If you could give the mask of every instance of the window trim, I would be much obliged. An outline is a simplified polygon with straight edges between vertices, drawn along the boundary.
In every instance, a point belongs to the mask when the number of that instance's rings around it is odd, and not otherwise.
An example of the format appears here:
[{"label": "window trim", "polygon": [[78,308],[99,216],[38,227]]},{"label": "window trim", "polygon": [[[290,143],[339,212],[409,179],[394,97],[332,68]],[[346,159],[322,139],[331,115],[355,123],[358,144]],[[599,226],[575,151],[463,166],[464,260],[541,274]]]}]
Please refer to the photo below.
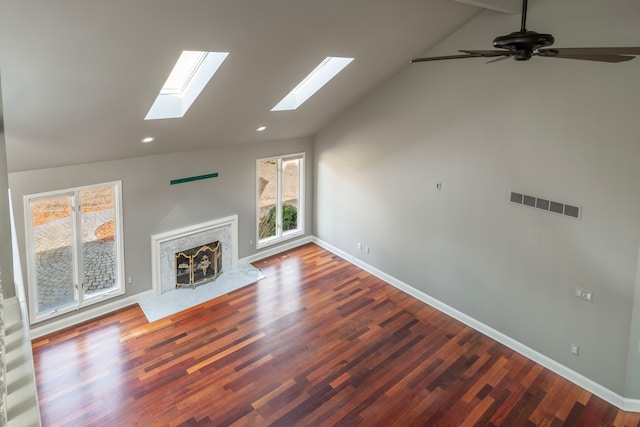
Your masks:
[{"label": "window trim", "polygon": [[[291,239],[301,236],[305,234],[305,195],[306,191],[305,186],[305,174],[306,152],[296,153],[257,159],[255,168],[256,174],[254,179],[256,188],[255,229],[256,249],[264,248]],[[276,236],[259,239],[259,233],[260,210],[259,197],[258,168],[259,163],[271,161],[277,161],[276,215],[277,221],[281,221],[282,215],[282,176],[283,162],[297,159],[302,161],[299,164],[299,181],[298,210],[297,214],[298,228],[294,230],[288,230],[283,232],[281,225],[276,227]]]},{"label": "window trim", "polygon": [[[27,286],[29,321],[31,325],[109,300],[125,294],[125,275],[122,200],[122,180],[100,183],[51,191],[33,194],[24,195],[23,200],[25,224],[25,241],[27,268]],[[78,288],[74,291],[77,295],[76,303],[48,312],[38,313],[38,307],[36,262],[35,258],[33,216],[30,202],[59,196],[71,195],[73,205],[71,215],[73,223],[73,262],[76,269],[74,273],[74,282],[79,283],[80,268],[82,267],[82,260],[78,253],[82,245],[82,238],[81,221],[78,214],[80,208],[79,195],[81,191],[100,187],[112,187],[114,191],[114,229],[116,245],[116,282],[117,286],[103,293],[97,293],[93,295],[87,295]]]}]

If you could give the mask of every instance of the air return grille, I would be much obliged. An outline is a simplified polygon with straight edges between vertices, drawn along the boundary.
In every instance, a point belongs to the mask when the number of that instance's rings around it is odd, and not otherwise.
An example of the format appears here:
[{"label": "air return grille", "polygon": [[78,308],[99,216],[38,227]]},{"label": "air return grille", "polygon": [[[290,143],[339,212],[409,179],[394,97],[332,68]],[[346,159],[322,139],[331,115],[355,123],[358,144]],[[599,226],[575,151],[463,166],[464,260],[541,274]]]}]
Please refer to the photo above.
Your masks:
[{"label": "air return grille", "polygon": [[529,195],[514,192],[510,192],[510,202],[538,209],[545,211],[562,215],[576,219],[580,219],[581,212],[581,208],[579,207]]}]

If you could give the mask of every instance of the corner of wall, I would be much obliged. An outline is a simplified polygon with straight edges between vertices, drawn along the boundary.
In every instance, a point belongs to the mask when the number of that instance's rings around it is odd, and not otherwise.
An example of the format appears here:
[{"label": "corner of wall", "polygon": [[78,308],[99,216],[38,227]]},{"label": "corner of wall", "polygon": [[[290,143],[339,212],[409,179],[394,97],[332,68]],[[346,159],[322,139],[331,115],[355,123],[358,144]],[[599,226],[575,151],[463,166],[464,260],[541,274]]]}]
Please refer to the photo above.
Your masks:
[{"label": "corner of wall", "polygon": [[5,298],[10,298],[15,296],[15,286],[13,286],[13,265],[12,258],[11,229],[9,219],[9,211],[8,172],[6,156],[6,149],[4,131],[1,82],[0,80],[0,197],[5,198],[0,205],[0,267],[5,278],[3,282],[3,291]]},{"label": "corner of wall", "polygon": [[[629,398],[636,399],[640,399],[640,245],[639,245],[637,266],[636,270],[635,287],[632,315],[630,321],[629,346],[628,352],[627,371],[625,387],[625,395]],[[640,402],[637,407],[640,408]]]}]

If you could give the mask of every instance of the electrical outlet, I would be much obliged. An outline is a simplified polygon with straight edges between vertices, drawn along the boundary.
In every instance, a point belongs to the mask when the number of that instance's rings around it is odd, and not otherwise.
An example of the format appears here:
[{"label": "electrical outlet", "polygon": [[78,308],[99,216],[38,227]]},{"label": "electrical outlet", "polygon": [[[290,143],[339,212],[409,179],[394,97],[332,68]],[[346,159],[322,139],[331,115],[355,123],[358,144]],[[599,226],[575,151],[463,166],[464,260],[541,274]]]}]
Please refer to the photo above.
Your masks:
[{"label": "electrical outlet", "polygon": [[579,356],[579,346],[575,344],[571,344],[570,349],[571,354],[576,355],[574,356]]},{"label": "electrical outlet", "polygon": [[358,242],[357,245],[357,249],[361,251],[362,251],[362,246],[361,242]]},{"label": "electrical outlet", "polygon": [[590,302],[593,302],[593,293],[590,291],[588,291],[578,287],[576,287],[575,290],[575,296],[583,299]]}]

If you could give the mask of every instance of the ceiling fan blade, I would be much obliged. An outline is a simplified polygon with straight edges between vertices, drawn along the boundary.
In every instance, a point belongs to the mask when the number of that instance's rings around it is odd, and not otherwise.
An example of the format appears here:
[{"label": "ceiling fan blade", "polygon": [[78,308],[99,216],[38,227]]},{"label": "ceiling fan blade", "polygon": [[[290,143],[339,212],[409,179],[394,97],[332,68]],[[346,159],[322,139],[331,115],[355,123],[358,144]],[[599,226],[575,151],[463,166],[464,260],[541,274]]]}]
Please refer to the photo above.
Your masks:
[{"label": "ceiling fan blade", "polygon": [[629,61],[635,58],[635,56],[626,55],[610,52],[605,49],[595,48],[572,48],[564,49],[540,49],[537,55],[544,57],[560,58],[565,59],[583,60],[601,62],[616,63]]},{"label": "ceiling fan blade", "polygon": [[432,61],[445,60],[451,59],[470,58],[474,58],[481,57],[481,55],[469,54],[465,54],[463,55],[452,55],[432,57],[428,57],[416,58],[411,60],[412,63]]},{"label": "ceiling fan blade", "polygon": [[617,63],[623,62],[631,60],[635,58],[634,56],[610,55],[592,55],[588,56],[586,55],[582,56],[578,55],[563,55],[561,54],[554,57],[559,58],[566,59],[583,60],[600,62]]},{"label": "ceiling fan blade", "polygon": [[640,55],[640,47],[586,47],[584,48],[562,48],[540,49],[540,51],[547,50],[554,50],[563,55],[567,54],[568,55]]},{"label": "ceiling fan blade", "polygon": [[496,58],[486,62],[488,64],[505,60],[513,56],[513,52],[508,51],[504,50],[500,51],[500,50],[464,50],[460,52],[479,55],[483,57],[492,58]]},{"label": "ceiling fan blade", "polygon": [[512,56],[513,52],[506,50],[459,50],[462,52],[479,56],[484,57],[507,57]]},{"label": "ceiling fan blade", "polygon": [[508,57],[512,55],[512,53],[508,51],[504,50],[461,50],[458,52],[462,52],[465,54],[457,55],[452,55],[432,57],[417,58],[410,61],[413,63],[417,62],[421,62],[443,60],[454,59],[467,58],[490,57]]},{"label": "ceiling fan blade", "polygon": [[509,58],[511,56],[501,56],[486,62],[486,64],[489,64],[497,62],[503,61]]}]

